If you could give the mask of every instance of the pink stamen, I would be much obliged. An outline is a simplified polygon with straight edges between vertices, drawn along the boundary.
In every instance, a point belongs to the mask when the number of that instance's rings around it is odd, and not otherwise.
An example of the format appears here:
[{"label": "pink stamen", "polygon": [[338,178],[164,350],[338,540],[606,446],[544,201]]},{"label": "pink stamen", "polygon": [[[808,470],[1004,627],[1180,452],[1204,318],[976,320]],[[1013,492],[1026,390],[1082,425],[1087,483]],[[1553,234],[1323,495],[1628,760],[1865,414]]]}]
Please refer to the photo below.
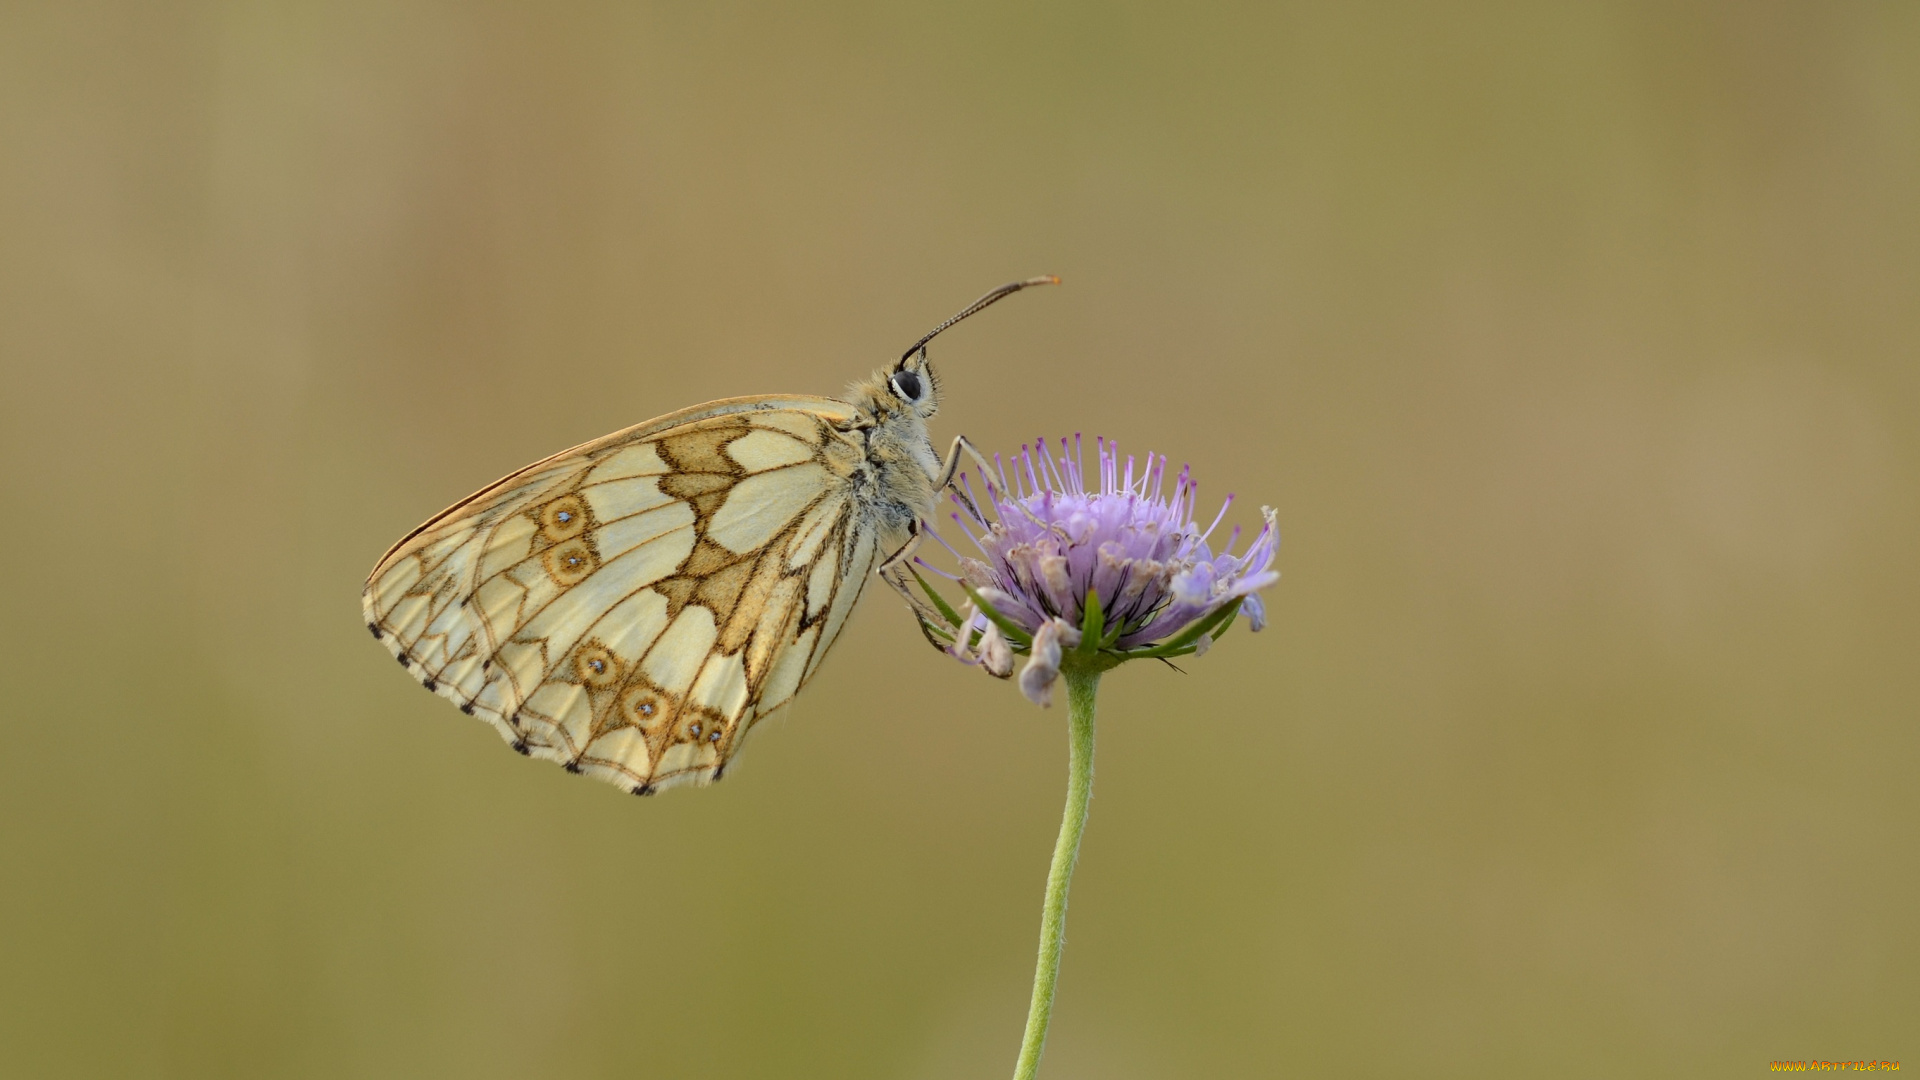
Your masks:
[{"label": "pink stamen", "polygon": [[959,552],[955,549],[936,531],[930,528],[922,531],[922,536],[930,536],[942,547],[957,558],[961,557]]},{"label": "pink stamen", "polygon": [[[1198,538],[1203,542],[1207,539],[1218,525],[1235,499],[1233,494],[1228,494],[1219,512],[1213,522],[1203,534]],[[1235,535],[1239,534],[1236,526]]]},{"label": "pink stamen", "polygon": [[931,573],[952,581],[961,581],[959,576],[929,564],[923,559],[917,556],[913,560],[915,565]]}]

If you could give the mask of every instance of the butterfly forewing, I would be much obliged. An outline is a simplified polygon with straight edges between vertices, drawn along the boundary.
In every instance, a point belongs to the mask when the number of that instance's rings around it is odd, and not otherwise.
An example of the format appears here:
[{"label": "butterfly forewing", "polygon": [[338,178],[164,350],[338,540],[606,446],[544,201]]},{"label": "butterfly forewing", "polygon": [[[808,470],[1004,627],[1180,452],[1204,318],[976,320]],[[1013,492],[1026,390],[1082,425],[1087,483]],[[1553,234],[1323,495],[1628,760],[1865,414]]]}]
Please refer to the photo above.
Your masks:
[{"label": "butterfly forewing", "polygon": [[446,510],[394,547],[370,575],[363,598],[367,623],[418,680],[499,729],[520,750],[646,793],[671,783],[716,779],[755,722],[789,701],[823,658],[859,595],[882,539],[858,509],[849,477],[861,461],[858,439],[840,428],[853,416],[851,406],[831,398],[734,398],[663,417],[531,465]]}]

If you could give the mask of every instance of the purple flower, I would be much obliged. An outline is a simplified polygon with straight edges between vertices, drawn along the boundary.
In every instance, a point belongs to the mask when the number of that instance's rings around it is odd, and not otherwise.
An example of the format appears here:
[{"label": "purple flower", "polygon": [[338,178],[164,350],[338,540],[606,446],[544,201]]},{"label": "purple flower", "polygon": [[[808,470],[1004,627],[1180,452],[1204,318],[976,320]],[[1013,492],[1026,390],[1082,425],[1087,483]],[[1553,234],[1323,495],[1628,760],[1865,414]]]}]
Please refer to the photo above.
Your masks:
[{"label": "purple flower", "polygon": [[1097,439],[1098,483],[1087,485],[1078,436],[1052,458],[1043,439],[1012,460],[1012,476],[996,458],[998,476],[983,476],[987,498],[979,500],[965,475],[952,518],[981,556],[966,556],[932,534],[958,560],[958,573],[949,573],[916,558],[915,566],[959,583],[969,596],[963,613],[950,606],[916,571],[908,570],[931,603],[921,603],[900,580],[930,641],[964,662],[978,664],[999,677],[1010,676],[1015,653],[1030,658],[1020,677],[1021,691],[1038,704],[1047,705],[1060,667],[1071,655],[1103,668],[1128,659],[1202,653],[1243,611],[1256,632],[1267,622],[1258,592],[1280,577],[1271,567],[1279,539],[1273,510],[1263,507],[1264,524],[1243,555],[1230,554],[1241,533],[1237,527],[1218,556],[1206,542],[1232,502],[1231,495],[1205,531],[1193,519],[1197,487],[1184,467],[1167,493],[1167,458],[1149,454],[1137,473],[1135,458],[1121,459],[1115,443]]}]

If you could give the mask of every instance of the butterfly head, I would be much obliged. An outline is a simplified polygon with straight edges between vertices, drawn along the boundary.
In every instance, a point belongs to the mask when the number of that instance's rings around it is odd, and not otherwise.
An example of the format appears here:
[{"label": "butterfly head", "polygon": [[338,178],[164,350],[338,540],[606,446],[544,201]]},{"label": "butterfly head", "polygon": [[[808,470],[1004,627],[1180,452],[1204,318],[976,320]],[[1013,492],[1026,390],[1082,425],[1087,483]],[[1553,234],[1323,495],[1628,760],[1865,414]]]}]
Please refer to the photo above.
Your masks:
[{"label": "butterfly head", "polygon": [[887,377],[886,388],[899,407],[910,410],[923,420],[930,418],[938,411],[938,380],[928,359],[927,350],[923,347],[899,362]]},{"label": "butterfly head", "polygon": [[1059,283],[1057,277],[1049,275],[1013,282],[990,291],[961,311],[938,325],[910,346],[894,366],[855,388],[855,396],[879,421],[910,415],[923,422],[936,414],[938,405],[938,382],[927,355],[927,343],[938,334],[1008,295],[1034,285]]},{"label": "butterfly head", "polygon": [[849,399],[877,426],[912,429],[924,435],[928,421],[937,412],[939,385],[925,352],[921,350],[888,367],[881,369],[850,387]]}]

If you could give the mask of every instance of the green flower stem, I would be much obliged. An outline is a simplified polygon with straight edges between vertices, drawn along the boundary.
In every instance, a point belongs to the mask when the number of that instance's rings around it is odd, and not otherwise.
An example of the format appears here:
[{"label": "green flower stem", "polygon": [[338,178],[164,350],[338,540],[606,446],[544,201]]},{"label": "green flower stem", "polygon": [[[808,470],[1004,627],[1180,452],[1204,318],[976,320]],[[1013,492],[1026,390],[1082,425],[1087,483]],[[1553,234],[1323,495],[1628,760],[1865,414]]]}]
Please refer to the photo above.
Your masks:
[{"label": "green flower stem", "polygon": [[1092,788],[1096,692],[1104,665],[1067,662],[1061,671],[1067,686],[1070,732],[1069,784],[1065,810],[1048,877],[1034,987],[1024,1038],[1014,1076],[1015,1080],[1032,1080],[1036,1075],[1049,1024],[1064,941],[1064,926],[1069,887],[1088,813]]}]

